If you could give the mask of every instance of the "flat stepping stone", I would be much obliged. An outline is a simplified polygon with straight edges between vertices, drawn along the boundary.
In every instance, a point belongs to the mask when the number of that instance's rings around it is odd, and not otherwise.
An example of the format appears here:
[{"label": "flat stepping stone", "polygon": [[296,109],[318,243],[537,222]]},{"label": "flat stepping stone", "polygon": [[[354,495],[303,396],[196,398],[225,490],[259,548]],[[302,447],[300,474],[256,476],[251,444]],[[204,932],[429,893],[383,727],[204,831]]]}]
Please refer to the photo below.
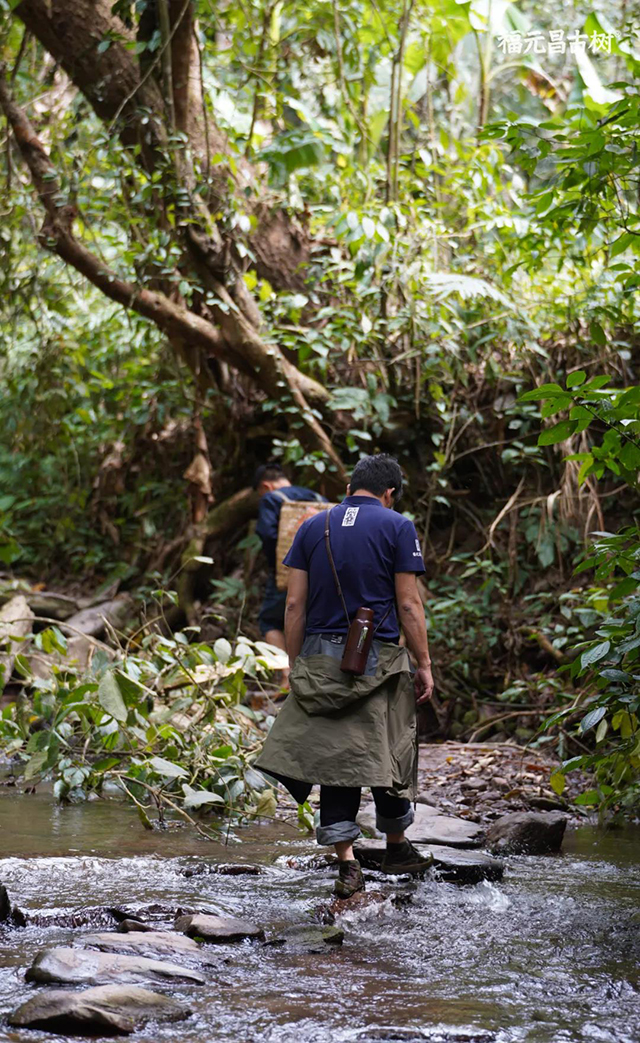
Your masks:
[{"label": "flat stepping stone", "polygon": [[[502,878],[504,870],[503,863],[479,851],[469,851],[434,845],[416,845],[423,855],[431,853],[434,859],[433,866],[439,877],[445,881],[466,884],[475,884],[485,880],[496,881]],[[354,847],[354,855],[365,869],[379,870],[386,850],[376,840],[359,840]]]},{"label": "flat stepping stone", "polygon": [[180,956],[200,955],[201,950],[196,942],[182,934],[165,931],[155,931],[141,932],[137,931],[124,933],[106,932],[84,936],[79,940],[82,945],[96,948],[106,952],[139,953],[149,952]]},{"label": "flat stepping stone", "polygon": [[103,985],[112,983],[163,982],[182,982],[202,984],[207,980],[197,971],[173,963],[154,960],[139,956],[60,947],[40,951],[25,976],[27,981],[43,984],[70,984]]},{"label": "flat stepping stone", "polygon": [[[471,848],[481,846],[484,838],[484,831],[480,825],[458,817],[441,815],[435,808],[424,804],[417,804],[415,811],[415,819],[411,826],[405,831],[407,838],[415,844],[432,844],[449,846],[459,848]],[[384,836],[376,829],[376,815],[374,802],[370,802],[359,814],[357,818],[358,824],[376,837]]]},{"label": "flat stepping stone", "polygon": [[43,991],[30,998],[9,1016],[8,1022],[11,1026],[18,1027],[38,1028],[64,1035],[111,1034],[129,1034],[142,1027],[149,1021],[160,1022],[171,1022],[186,1019],[192,1012],[188,1007],[167,996],[134,986],[100,986],[79,992],[65,990]]},{"label": "flat stepping stone", "polygon": [[243,919],[206,914],[194,914],[180,917],[175,922],[176,930],[182,932],[190,938],[198,937],[208,942],[221,943],[238,942],[247,939],[264,939],[264,931],[258,925]]}]

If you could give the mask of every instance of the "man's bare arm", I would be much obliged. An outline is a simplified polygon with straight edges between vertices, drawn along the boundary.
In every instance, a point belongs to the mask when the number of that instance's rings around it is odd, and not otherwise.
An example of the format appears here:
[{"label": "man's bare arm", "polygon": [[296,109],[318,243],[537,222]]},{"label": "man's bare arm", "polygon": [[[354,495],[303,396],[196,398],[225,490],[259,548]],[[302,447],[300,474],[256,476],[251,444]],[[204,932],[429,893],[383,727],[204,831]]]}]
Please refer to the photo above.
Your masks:
[{"label": "man's bare arm", "polygon": [[306,571],[290,567],[288,590],[285,614],[285,643],[291,667],[302,647],[305,632],[306,610],[308,587],[308,575]]},{"label": "man's bare arm", "polygon": [[417,662],[415,681],[416,702],[420,704],[429,701],[433,692],[433,683],[424,610],[417,586],[416,573],[396,573],[395,586],[399,617],[399,621],[405,635],[408,646]]}]

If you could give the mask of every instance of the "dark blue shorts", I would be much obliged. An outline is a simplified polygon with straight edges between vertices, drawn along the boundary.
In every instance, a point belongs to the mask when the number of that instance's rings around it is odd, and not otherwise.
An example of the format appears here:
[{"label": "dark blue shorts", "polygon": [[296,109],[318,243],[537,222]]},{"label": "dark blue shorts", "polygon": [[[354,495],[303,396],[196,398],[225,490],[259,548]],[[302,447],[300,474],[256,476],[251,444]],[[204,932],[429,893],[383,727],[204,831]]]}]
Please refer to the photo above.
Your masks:
[{"label": "dark blue shorts", "polygon": [[267,581],[263,600],[258,619],[260,630],[263,636],[270,630],[277,630],[284,631],[284,617],[286,602],[286,591],[281,591],[276,588],[275,574],[270,574]]}]

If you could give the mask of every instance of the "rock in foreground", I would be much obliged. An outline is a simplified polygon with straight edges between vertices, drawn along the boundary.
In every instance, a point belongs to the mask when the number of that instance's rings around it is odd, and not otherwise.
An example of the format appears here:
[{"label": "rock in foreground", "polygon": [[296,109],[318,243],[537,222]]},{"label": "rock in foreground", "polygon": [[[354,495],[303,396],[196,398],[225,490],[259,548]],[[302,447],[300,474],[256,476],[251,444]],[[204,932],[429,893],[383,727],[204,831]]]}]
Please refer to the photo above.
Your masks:
[{"label": "rock in foreground", "polygon": [[236,942],[251,938],[264,939],[264,930],[252,922],[236,918],[205,914],[194,914],[180,917],[175,922],[176,930],[180,931],[191,938],[198,937],[208,942],[221,943]]},{"label": "rock in foreground", "polygon": [[[415,844],[437,844],[461,848],[469,848],[481,846],[485,833],[480,825],[457,817],[441,815],[435,808],[424,804],[418,804],[415,811],[415,821],[406,831],[407,838]],[[381,836],[376,827],[375,805],[371,802],[359,814],[357,820],[359,825],[375,836]]]},{"label": "rock in foreground", "polygon": [[112,983],[163,982],[184,982],[203,985],[205,978],[199,972],[173,963],[154,960],[139,956],[60,947],[41,951],[36,957],[32,965],[26,972],[26,980],[43,984],[75,984],[100,985]]},{"label": "rock in foreground", "polygon": [[539,854],[556,853],[560,851],[567,823],[567,816],[559,812],[548,813],[536,812],[517,812],[501,817],[490,826],[487,836],[487,847],[493,852],[503,854]]},{"label": "rock in foreground", "polygon": [[138,987],[109,985],[89,989],[81,992],[64,990],[40,992],[31,998],[9,1016],[9,1024],[16,1027],[38,1028],[62,1034],[128,1034],[143,1026],[149,1021],[179,1021],[191,1015],[189,1008],[169,997]]},{"label": "rock in foreground", "polygon": [[84,936],[80,939],[82,944],[108,952],[168,954],[187,956],[200,954],[200,948],[196,942],[182,934],[173,933],[168,931],[150,931],[148,932],[112,933],[106,932]]}]

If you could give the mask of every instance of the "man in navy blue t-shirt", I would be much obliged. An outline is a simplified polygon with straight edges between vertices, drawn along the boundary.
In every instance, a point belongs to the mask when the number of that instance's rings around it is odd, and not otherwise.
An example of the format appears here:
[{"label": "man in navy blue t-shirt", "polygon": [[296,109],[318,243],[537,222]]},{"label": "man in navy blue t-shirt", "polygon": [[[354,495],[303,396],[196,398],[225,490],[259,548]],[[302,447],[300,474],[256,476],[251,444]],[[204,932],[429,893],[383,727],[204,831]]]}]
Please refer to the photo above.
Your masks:
[{"label": "man in navy blue t-shirt", "polygon": [[[275,722],[255,766],[281,781],[301,804],[307,798],[313,784],[320,784],[320,823],[316,836],[321,845],[334,845],[340,863],[336,893],[345,899],[364,887],[361,868],[353,853],[353,842],[361,833],[356,821],[362,787],[370,786],[375,803],[377,828],[388,835],[383,870],[389,873],[422,873],[430,863],[405,838],[405,830],[413,820],[409,797],[413,795],[417,735],[414,704],[429,700],[433,686],[424,613],[416,578],[425,571],[414,523],[394,510],[402,491],[402,473],[396,460],[382,454],[362,459],[356,466],[344,502],[302,523],[284,563],[291,568],[284,627],[291,667],[291,695]],[[374,610],[374,639],[364,675],[353,677],[339,670],[349,625],[361,605]],[[417,667],[413,676],[406,648],[398,646],[400,626]],[[328,522],[329,546],[346,606],[346,613],[330,563],[326,534]]]}]

